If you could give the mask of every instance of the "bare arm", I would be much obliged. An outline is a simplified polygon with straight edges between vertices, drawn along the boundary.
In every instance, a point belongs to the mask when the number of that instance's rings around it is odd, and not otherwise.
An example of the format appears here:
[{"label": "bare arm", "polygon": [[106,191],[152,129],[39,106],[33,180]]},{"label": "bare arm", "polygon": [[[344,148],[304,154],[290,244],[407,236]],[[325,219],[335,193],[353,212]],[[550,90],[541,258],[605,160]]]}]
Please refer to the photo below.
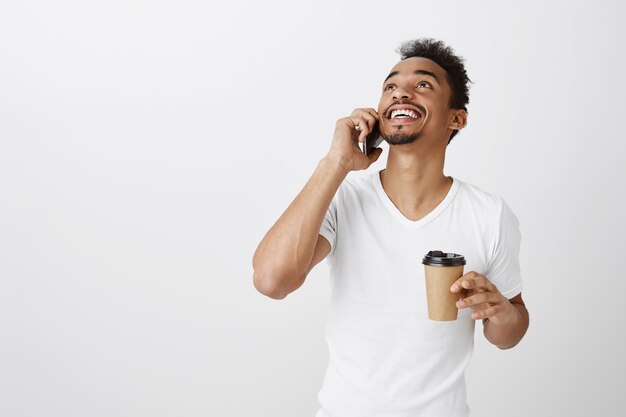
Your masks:
[{"label": "bare arm", "polygon": [[525,334],[529,326],[529,314],[522,299],[521,293],[509,301],[514,308],[512,310],[514,318],[506,325],[499,326],[487,319],[483,319],[483,333],[487,340],[501,349],[509,349],[517,345],[521,340]]},{"label": "bare arm", "polygon": [[261,292],[274,298],[282,298],[302,285],[304,278],[300,275],[307,270],[313,256],[322,222],[332,199],[348,172],[343,168],[339,162],[326,157],[320,161],[312,176],[301,191],[274,225],[268,231],[256,250],[253,260],[255,286]]},{"label": "bare arm", "polygon": [[350,117],[338,120],[330,152],[319,163],[305,186],[266,234],[257,248],[253,257],[253,265],[254,271],[253,282],[258,291],[272,298],[281,299],[301,286],[312,266],[328,254],[330,247],[329,243],[319,235],[321,224],[335,194],[350,170],[365,169],[379,157],[381,150],[366,156],[359,150],[356,139],[359,132],[354,129],[357,124],[361,127],[361,138],[365,136],[376,120],[371,112],[356,109]]}]

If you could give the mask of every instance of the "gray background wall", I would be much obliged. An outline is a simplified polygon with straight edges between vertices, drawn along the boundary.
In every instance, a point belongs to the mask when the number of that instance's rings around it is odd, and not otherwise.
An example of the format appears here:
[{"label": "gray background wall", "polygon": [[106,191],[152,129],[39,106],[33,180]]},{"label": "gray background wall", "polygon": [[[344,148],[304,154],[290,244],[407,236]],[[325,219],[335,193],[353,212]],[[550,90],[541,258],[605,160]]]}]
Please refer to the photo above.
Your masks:
[{"label": "gray background wall", "polygon": [[[468,127],[456,137],[448,150],[445,172],[504,197],[520,219],[522,234],[522,268],[531,326],[520,346],[503,352],[485,341],[478,323],[474,356],[466,375],[472,416],[585,415],[620,416],[626,406],[623,301],[626,288],[623,270],[626,201],[624,195],[625,6],[618,1],[430,2],[282,2],[130,1],[88,2],[2,1],[0,17],[0,416],[314,416],[327,357],[324,329],[329,299],[328,266],[320,263],[300,289],[279,302],[258,294],[252,284],[251,257],[260,239],[297,194],[329,148],[335,121],[358,107],[377,107],[381,82],[399,57],[394,50],[402,40],[425,36],[442,39],[464,57],[472,81]],[[372,170],[385,165],[388,147],[383,154]]]}]

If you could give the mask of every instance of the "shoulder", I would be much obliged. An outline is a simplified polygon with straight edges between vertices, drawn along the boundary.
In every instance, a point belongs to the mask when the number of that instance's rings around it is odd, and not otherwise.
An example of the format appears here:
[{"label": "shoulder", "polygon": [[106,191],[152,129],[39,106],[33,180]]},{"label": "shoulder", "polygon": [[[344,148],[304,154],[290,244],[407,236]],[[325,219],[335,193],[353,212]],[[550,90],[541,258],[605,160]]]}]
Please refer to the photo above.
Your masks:
[{"label": "shoulder", "polygon": [[499,215],[502,211],[506,203],[501,196],[491,192],[489,192],[473,184],[454,178],[454,179],[459,181],[459,189],[458,193],[461,201],[478,213],[482,214]]},{"label": "shoulder", "polygon": [[472,184],[464,183],[463,188],[464,203],[465,211],[470,212],[473,217],[472,219],[478,224],[482,224],[487,234],[491,235],[494,241],[498,240],[501,236],[515,236],[519,235],[519,228],[520,224],[517,216],[502,196],[484,190]]},{"label": "shoulder", "polygon": [[484,224],[486,223],[497,229],[499,229],[503,223],[508,224],[518,224],[517,218],[502,196],[486,191],[475,185],[460,181],[459,193],[459,201],[463,208],[463,212],[467,213],[475,218],[477,222]]},{"label": "shoulder", "polygon": [[360,190],[365,188],[369,188],[375,179],[375,175],[379,175],[379,171],[372,171],[368,172],[353,172],[347,176],[343,183],[347,187],[349,187],[354,190]]},{"label": "shoulder", "polygon": [[378,171],[374,171],[359,175],[351,176],[353,175],[348,175],[341,184],[336,195],[340,195],[342,198],[357,197],[371,194],[375,192],[374,179],[375,179],[374,175],[378,175]]}]

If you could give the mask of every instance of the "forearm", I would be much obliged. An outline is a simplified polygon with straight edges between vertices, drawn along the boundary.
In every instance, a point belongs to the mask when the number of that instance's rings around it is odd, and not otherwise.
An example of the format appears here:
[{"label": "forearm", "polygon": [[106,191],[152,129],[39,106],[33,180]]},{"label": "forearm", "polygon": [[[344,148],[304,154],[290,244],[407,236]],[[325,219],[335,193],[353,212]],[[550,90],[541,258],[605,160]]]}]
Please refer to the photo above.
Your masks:
[{"label": "forearm", "polygon": [[281,288],[294,286],[285,282],[299,279],[306,271],[312,259],[323,219],[334,196],[348,172],[339,161],[326,157],[320,161],[311,177],[300,192],[263,238],[254,254],[253,263],[255,283],[271,292],[281,292]]},{"label": "forearm", "polygon": [[529,315],[525,305],[518,303],[511,303],[513,308],[511,312],[511,320],[504,324],[500,325],[495,324],[488,319],[484,321],[484,326],[483,333],[487,340],[501,349],[508,349],[513,347],[518,344],[525,334],[529,325]]}]

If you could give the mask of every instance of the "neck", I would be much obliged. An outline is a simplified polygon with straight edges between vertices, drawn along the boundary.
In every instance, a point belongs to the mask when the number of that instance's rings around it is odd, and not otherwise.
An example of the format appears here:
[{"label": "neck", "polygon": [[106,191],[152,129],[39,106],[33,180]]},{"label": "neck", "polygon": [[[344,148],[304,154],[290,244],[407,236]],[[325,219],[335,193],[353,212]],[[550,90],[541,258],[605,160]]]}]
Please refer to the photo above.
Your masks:
[{"label": "neck", "polygon": [[444,175],[443,170],[445,159],[445,148],[418,149],[402,145],[390,146],[389,156],[387,162],[386,169],[380,172],[381,182],[386,193],[393,202],[401,211],[409,213],[416,213],[438,205],[446,196],[452,184],[452,179]]}]

